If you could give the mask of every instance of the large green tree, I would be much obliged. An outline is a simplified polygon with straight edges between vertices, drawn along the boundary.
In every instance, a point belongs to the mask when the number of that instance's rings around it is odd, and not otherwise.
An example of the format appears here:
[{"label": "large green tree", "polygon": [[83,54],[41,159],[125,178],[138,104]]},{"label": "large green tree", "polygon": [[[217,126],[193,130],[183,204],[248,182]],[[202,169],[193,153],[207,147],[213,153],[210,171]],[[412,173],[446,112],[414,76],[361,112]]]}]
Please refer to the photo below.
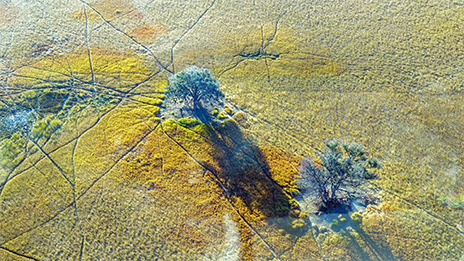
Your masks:
[{"label": "large green tree", "polygon": [[205,68],[201,68],[194,66],[192,66],[180,72],[169,77],[168,91],[166,93],[167,98],[171,99],[175,102],[182,102],[196,110],[203,109],[203,102],[218,100],[224,96],[219,90],[219,81],[215,79],[209,70]]}]

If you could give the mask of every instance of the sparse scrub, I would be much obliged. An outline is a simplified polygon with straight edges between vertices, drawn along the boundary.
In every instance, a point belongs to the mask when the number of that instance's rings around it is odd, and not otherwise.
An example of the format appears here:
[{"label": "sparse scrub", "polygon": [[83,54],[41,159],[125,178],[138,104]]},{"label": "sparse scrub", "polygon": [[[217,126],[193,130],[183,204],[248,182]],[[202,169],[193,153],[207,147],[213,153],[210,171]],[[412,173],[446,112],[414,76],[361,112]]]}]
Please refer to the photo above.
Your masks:
[{"label": "sparse scrub", "polygon": [[228,116],[222,112],[219,112],[219,114],[217,116],[218,119],[222,120],[228,118]]},{"label": "sparse scrub", "polygon": [[53,133],[61,127],[62,123],[62,121],[56,118],[55,118],[48,117],[43,119],[36,122],[33,127],[30,134],[33,139],[39,139],[43,137],[48,138],[50,137],[52,133]]},{"label": "sparse scrub", "polygon": [[10,168],[14,167],[21,159],[20,155],[25,148],[27,142],[23,135],[22,137],[19,133],[15,133],[8,139],[3,140],[0,144],[0,161],[1,165]]},{"label": "sparse scrub", "polygon": [[233,115],[233,112],[229,106],[225,105],[224,107],[224,111],[229,115]]}]

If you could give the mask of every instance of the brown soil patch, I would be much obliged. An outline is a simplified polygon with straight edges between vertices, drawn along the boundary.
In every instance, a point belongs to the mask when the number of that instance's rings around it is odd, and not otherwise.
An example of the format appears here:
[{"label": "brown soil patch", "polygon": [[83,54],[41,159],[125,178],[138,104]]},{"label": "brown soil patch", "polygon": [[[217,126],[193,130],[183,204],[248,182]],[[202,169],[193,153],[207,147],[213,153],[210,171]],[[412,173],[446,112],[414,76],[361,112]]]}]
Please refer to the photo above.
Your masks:
[{"label": "brown soil patch", "polygon": [[146,24],[138,27],[134,29],[130,32],[131,37],[132,36],[138,41],[142,43],[147,43],[152,42],[161,36],[166,34],[167,30],[165,26],[159,23],[154,23],[156,24]]}]

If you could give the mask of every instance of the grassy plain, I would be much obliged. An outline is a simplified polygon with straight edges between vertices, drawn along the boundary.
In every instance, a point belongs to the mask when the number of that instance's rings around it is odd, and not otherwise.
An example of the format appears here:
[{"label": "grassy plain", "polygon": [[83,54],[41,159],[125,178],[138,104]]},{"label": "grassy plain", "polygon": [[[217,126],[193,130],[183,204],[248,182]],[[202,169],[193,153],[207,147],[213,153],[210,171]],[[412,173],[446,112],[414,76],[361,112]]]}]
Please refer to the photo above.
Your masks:
[{"label": "grassy plain", "polygon": [[[0,113],[4,118],[17,109],[34,110],[41,116],[29,135],[10,135],[1,140],[0,202],[0,260],[88,260],[99,259],[222,260],[231,259],[257,260],[460,260],[464,253],[464,237],[455,224],[464,224],[462,208],[458,208],[463,192],[464,139],[462,135],[464,112],[462,88],[462,5],[456,2],[434,1],[223,1],[102,1],[87,3],[68,1],[66,6],[57,2],[1,4],[7,12],[0,22],[0,40],[2,91]],[[326,227],[311,224],[309,216],[313,214],[295,201],[298,163],[302,156],[314,156],[331,137],[361,143],[384,164],[371,184],[377,192],[381,203],[369,205],[361,214],[337,219],[338,226]],[[186,119],[171,120],[158,118],[164,105],[163,89],[170,71],[178,71],[192,64],[208,67],[218,78],[232,108],[220,108],[222,123],[214,127]]]}]

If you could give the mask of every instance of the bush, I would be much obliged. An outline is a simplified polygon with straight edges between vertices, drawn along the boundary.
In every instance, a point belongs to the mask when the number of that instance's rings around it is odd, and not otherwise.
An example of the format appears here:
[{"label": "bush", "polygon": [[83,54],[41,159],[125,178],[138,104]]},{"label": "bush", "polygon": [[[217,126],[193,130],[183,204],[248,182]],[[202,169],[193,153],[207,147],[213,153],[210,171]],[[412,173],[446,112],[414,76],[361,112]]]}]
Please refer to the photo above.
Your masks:
[{"label": "bush", "polygon": [[32,138],[36,140],[37,140],[43,137],[47,139],[51,136],[52,132],[53,133],[61,127],[62,123],[62,121],[58,119],[53,119],[49,117],[43,119],[36,122],[33,127],[31,133]]},{"label": "bush", "polygon": [[27,142],[24,136],[23,136],[18,133],[15,133],[8,139],[3,140],[0,144],[0,164],[5,167],[12,168],[17,165],[20,160],[19,156],[25,149]]},{"label": "bush", "polygon": [[233,115],[233,111],[231,110],[229,106],[225,105],[224,108],[224,110],[227,114],[232,115]]},{"label": "bush", "polygon": [[36,92],[32,90],[30,90],[23,92],[21,95],[21,97],[24,99],[33,99],[37,97],[37,93]]},{"label": "bush", "polygon": [[187,128],[191,128],[196,126],[202,123],[199,120],[190,118],[182,118],[178,120],[178,124],[183,127]]},{"label": "bush", "polygon": [[326,228],[328,227],[322,226],[319,228],[319,233],[323,234],[324,233],[328,232],[329,230]]},{"label": "bush", "polygon": [[302,233],[308,230],[309,229],[308,224],[304,221],[306,220],[300,219],[293,219],[291,225],[291,233]]},{"label": "bush", "polygon": [[298,189],[292,188],[284,188],[284,191],[291,195],[292,197],[296,197],[300,195],[300,191]]},{"label": "bush", "polygon": [[360,222],[362,221],[362,215],[358,212],[354,212],[351,216],[351,218],[353,221]]},{"label": "bush", "polygon": [[222,112],[219,112],[219,115],[218,113],[217,118],[221,120],[224,119],[229,118],[227,115]]},{"label": "bush", "polygon": [[338,229],[339,227],[339,221],[335,219],[333,220],[332,221],[329,226],[330,226],[331,229]]}]

